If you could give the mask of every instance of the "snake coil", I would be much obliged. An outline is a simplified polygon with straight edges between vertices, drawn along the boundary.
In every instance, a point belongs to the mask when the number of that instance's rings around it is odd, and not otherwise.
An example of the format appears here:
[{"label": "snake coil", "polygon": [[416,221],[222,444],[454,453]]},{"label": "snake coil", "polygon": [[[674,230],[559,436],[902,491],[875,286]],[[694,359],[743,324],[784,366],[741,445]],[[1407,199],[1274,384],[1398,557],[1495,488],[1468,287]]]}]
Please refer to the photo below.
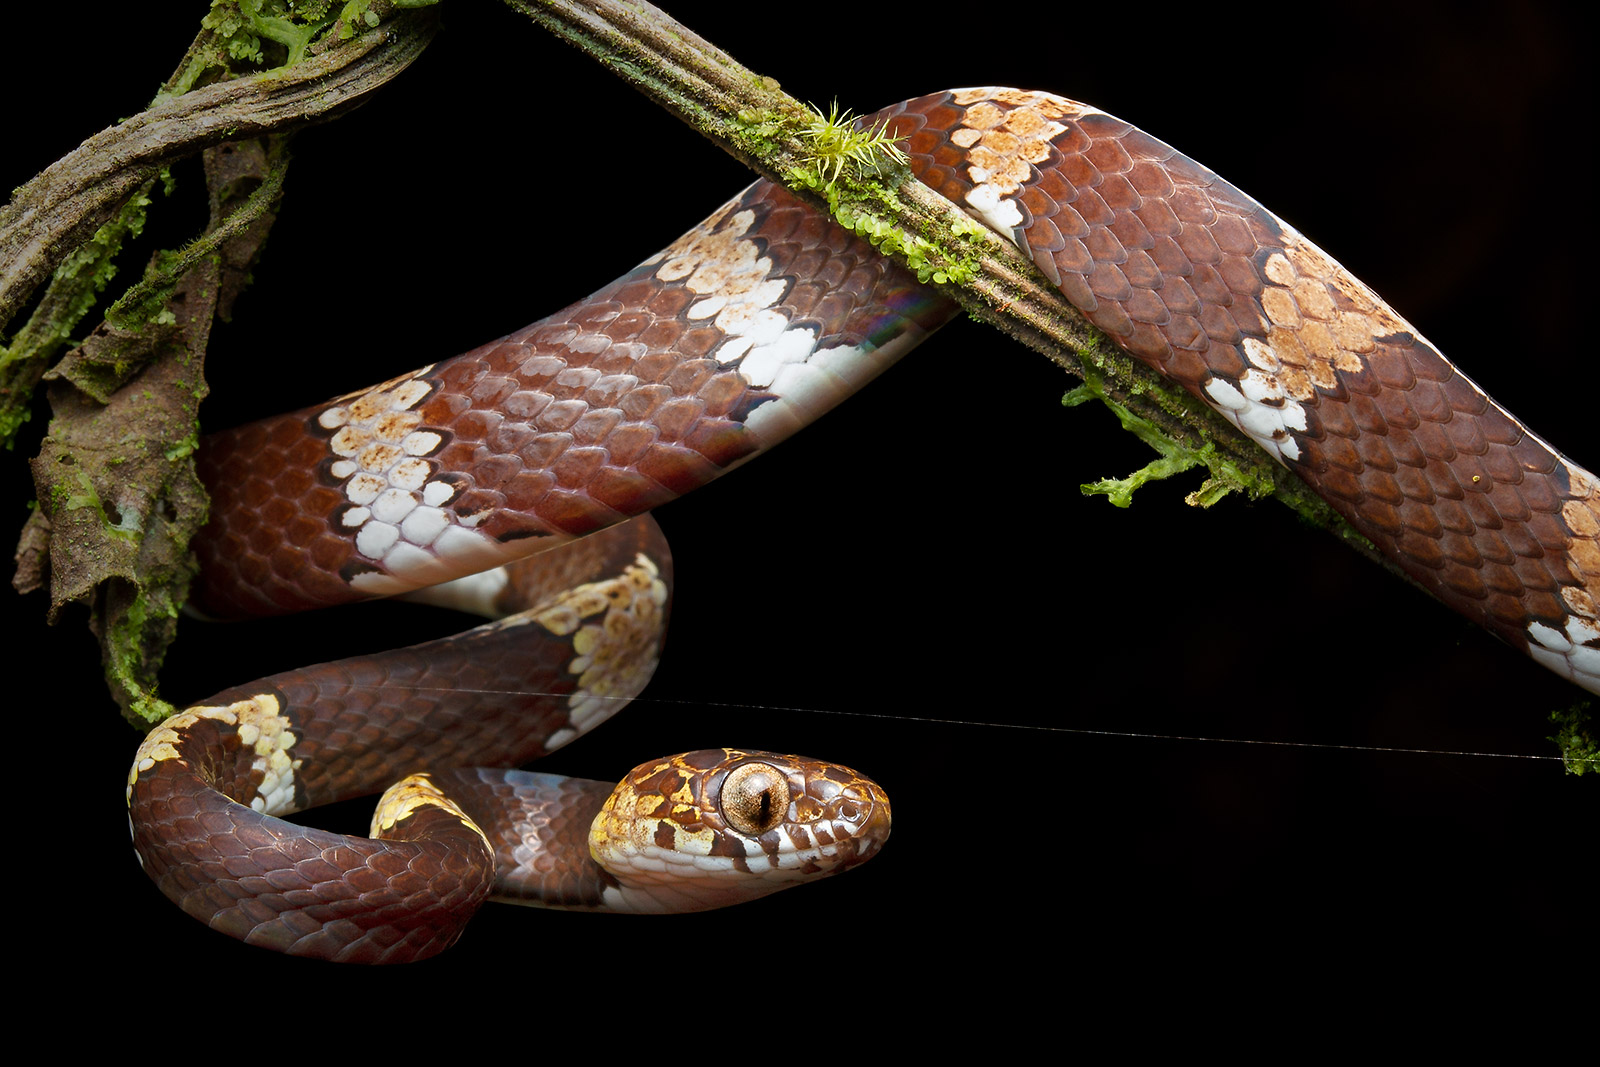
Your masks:
[{"label": "snake coil", "polygon": [[[509,336],[353,395],[208,438],[201,465],[215,505],[202,545],[206,610],[221,615],[297,610],[417,589],[570,541],[560,577],[468,579],[456,592],[486,610],[531,604],[530,614],[482,628],[472,640],[506,648],[531,634],[553,641],[530,668],[457,639],[389,661],[346,661],[234,689],[170,720],[147,738],[129,780],[136,845],[153,878],[190,913],[242,939],[338,959],[410,959],[447,946],[494,876],[425,841],[400,859],[373,843],[284,827],[273,815],[376,786],[372,774],[529,760],[592,727],[642,687],[658,651],[671,560],[645,523],[617,524],[706,482],[786,438],[875,375],[954,314],[955,307],[782,189],[757,182],[671,246],[587,299]],[[982,87],[923,96],[866,119],[896,135],[920,179],[1017,244],[1094,324],[1130,353],[1207,403],[1309,484],[1426,591],[1581,687],[1600,693],[1600,483],[1496,405],[1388,305],[1298,232],[1205,168],[1117,118],[1051,94]],[[592,871],[542,899],[559,907],[621,902],[646,909],[722,903],[713,869],[777,883],[843,868],[875,853],[888,829],[888,803],[876,786],[845,768],[717,750],[649,764],[630,775],[632,801],[603,801],[592,787],[498,777],[490,790],[582,793],[585,828],[612,822],[620,805],[645,816],[609,838],[651,848],[649,890]],[[496,816],[437,798],[436,784],[407,778],[379,807],[379,830],[405,823],[516,867],[532,836],[496,829]],[[553,703],[488,708],[461,695],[475,689],[559,693]],[[570,844],[578,824],[542,799],[538,818]],[[444,711],[420,703],[418,692],[451,687]],[[701,802],[732,784],[739,801],[730,809]],[[405,696],[383,707],[372,695],[392,680]]]}]

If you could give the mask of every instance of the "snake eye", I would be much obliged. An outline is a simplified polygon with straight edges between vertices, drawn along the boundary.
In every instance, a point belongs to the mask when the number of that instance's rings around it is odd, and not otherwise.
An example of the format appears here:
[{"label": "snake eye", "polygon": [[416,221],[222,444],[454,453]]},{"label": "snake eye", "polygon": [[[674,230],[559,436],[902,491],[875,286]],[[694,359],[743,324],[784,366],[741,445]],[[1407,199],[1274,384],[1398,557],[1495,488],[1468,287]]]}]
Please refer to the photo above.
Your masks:
[{"label": "snake eye", "polygon": [[776,768],[764,763],[755,762],[741,765],[728,774],[721,788],[720,801],[723,816],[729,825],[739,832],[751,836],[758,836],[770,830],[785,818],[789,803],[789,789],[787,779]]}]

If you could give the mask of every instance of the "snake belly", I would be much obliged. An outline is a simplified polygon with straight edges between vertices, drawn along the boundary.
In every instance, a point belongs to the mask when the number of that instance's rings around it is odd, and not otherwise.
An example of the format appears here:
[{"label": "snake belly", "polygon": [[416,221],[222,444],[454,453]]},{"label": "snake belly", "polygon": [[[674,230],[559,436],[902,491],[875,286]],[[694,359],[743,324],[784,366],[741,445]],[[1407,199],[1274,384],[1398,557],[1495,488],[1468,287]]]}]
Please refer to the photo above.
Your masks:
[{"label": "snake belly", "polygon": [[[202,541],[203,607],[218,616],[288,611],[395,593],[470,574],[575,538],[579,555],[619,533],[589,536],[706,482],[795,432],[953,316],[954,305],[781,189],[757,182],[663,252],[588,299],[500,340],[353,395],[206,439],[201,466],[215,505]],[[933,94],[881,112],[925,182],[1018,244],[1081,311],[1129,352],[1205,401],[1307,481],[1424,589],[1580,686],[1600,693],[1600,490],[1593,475],[1543,443],[1466,378],[1379,298],[1299,233],[1203,167],[1118,119],[1050,94],[984,87]],[[249,684],[181,714],[150,734],[129,779],[135,838],[148,871],[185,910],[232,934],[281,947],[327,941],[342,958],[407,958],[433,951],[456,935],[392,916],[486,891],[454,856],[373,867],[350,838],[309,845],[269,815],[372,786],[367,772],[522,762],[572,737],[604,715],[520,709],[506,739],[471,715],[418,710],[384,720],[376,695],[387,671],[360,660],[331,666],[332,675]],[[302,906],[270,912],[280,870],[302,868],[338,886],[331,942]],[[416,677],[444,678],[467,642],[414,658],[401,707],[421,699]],[[386,807],[398,823],[431,805],[416,785]],[[345,937],[375,908],[385,915],[378,940]],[[666,557],[634,545],[616,571]],[[276,850],[286,861],[258,870],[240,857]],[[494,600],[508,579],[496,578],[469,595]],[[570,647],[554,657],[562,671],[587,655]],[[494,851],[485,834],[470,830],[465,844]],[[340,707],[336,715],[307,714],[320,700]],[[349,786],[311,788],[317,775]],[[626,685],[598,702],[614,709]],[[514,688],[504,680],[462,688]]]}]

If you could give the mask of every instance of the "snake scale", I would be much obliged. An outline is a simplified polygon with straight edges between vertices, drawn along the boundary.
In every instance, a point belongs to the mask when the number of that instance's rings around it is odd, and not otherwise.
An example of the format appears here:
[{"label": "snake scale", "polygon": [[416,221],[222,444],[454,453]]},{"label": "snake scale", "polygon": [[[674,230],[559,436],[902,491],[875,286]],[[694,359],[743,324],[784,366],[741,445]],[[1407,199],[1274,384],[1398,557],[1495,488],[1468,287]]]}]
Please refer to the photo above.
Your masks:
[{"label": "snake scale", "polygon": [[[582,535],[702,483],[783,438],[952,313],[776,189],[756,185],[675,245],[588,301],[450,363],[213,441],[207,462],[221,508],[207,556],[214,610],[306,607],[450,577],[457,557],[492,563],[496,546]],[[1546,447],[1460,375],[1390,309],[1297,233],[1185,157],[1107,115],[1046,94],[966,89],[912,101],[887,112],[924,180],[1019,242],[1087,315],[1129,350],[1206,400],[1313,484],[1418,581],[1457,609],[1587,688],[1595,689],[1595,479]],[[274,514],[290,522],[288,538],[270,532]],[[133,782],[136,812],[146,775]]]}]

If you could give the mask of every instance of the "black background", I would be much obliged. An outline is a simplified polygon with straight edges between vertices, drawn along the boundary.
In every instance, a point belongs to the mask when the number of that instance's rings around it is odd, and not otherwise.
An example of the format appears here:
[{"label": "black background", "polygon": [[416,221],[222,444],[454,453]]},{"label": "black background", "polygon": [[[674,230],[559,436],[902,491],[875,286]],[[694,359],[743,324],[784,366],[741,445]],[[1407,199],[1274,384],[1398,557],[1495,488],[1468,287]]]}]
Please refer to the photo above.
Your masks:
[{"label": "black background", "polygon": [[[1449,963],[1475,976],[1486,946],[1561,946],[1581,912],[1575,866],[1592,847],[1593,788],[1560,772],[1544,717],[1580,693],[1298,522],[1281,506],[1227,500],[1205,514],[1181,504],[1197,478],[1145,488],[1127,512],[1079,495],[1079,483],[1140,467],[1148,457],[1102,410],[1058,408],[1068,382],[1044,360],[974,323],[956,322],[853,401],[770,456],[657,513],[675,546],[680,586],[669,648],[646,700],[544,766],[601,779],[662,753],[722,743],[801,752],[851,763],[880,780],[895,801],[895,836],[878,860],[847,877],[730,912],[653,921],[487,908],[455,949],[424,967],[431,984],[474,973],[498,985],[513,958],[544,982],[641,987],[677,1005],[726,1002],[759,1012],[759,970],[810,998],[822,1030],[909,995],[958,1030],[984,1005],[1038,994],[1083,1004],[1174,981],[1198,997],[1262,984],[1322,990]],[[996,6],[980,25],[896,27],[870,4],[816,11],[816,24],[784,28],[750,8],[724,28],[710,5],[676,6],[680,18],[802,99],[863,109],[950,85],[1016,84],[1082,98],[1140,125],[1226,175],[1340,258],[1531,427],[1592,468],[1596,377],[1585,330],[1594,217],[1583,140],[1591,87],[1576,46],[1584,37],[1561,5],[1355,5],[1293,16],[1198,10],[1123,27],[1032,25]],[[591,63],[496,4],[449,4],[440,36],[413,68],[356,113],[298,136],[283,212],[235,319],[212,343],[207,423],[218,427],[344,392],[481,343],[580,297],[669,241],[749,179],[739,166]],[[41,598],[3,594],[13,678],[50,680],[24,720],[39,791],[25,803],[38,925],[54,947],[35,964],[59,974],[157,956],[266,980],[269,987],[390,993],[416,984],[416,971],[371,975],[276,958],[214,936],[169,906],[141,875],[127,842],[121,789],[135,738],[106,699],[77,619],[46,633]],[[10,68],[4,182],[8,189],[113,119],[139,110],[181,55],[201,6],[107,10],[81,59]],[[431,626],[400,606],[376,604],[314,619],[186,629],[166,668],[164,696],[178,704],[294,663],[391,644],[399,627]],[[198,166],[188,166],[156,232],[170,246],[204,219]],[[13,525],[27,495],[21,452],[5,460]],[[1527,759],[1371,751],[1371,747],[1532,755]],[[1236,745],[1075,731],[1238,738]]]}]

